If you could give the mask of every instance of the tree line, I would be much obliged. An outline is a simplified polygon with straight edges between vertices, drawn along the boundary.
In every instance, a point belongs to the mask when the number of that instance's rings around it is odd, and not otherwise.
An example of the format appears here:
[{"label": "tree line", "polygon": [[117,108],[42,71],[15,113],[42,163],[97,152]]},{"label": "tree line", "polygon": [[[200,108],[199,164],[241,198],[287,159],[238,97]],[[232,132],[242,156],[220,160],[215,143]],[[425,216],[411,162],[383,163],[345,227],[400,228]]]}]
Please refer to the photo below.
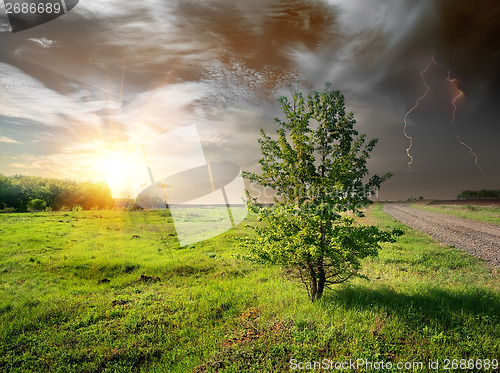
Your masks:
[{"label": "tree line", "polygon": [[112,208],[114,204],[109,186],[104,182],[79,182],[72,180],[19,175],[7,176],[0,174],[0,210],[23,212],[30,210],[41,210],[48,208],[53,210],[70,209],[75,207],[85,209],[101,209]]},{"label": "tree line", "polygon": [[500,199],[500,190],[481,190],[477,191],[467,190],[466,191],[462,191],[457,197],[457,199],[461,200],[482,199]]}]

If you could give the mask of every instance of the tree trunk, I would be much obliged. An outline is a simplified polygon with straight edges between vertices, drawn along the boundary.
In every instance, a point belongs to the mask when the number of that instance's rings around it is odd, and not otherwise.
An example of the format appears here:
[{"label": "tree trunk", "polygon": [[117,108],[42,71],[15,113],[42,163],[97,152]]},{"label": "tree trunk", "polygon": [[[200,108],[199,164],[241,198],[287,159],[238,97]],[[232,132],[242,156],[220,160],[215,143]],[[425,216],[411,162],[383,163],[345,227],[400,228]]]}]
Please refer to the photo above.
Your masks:
[{"label": "tree trunk", "polygon": [[321,298],[322,297],[326,282],[326,278],[323,266],[323,258],[320,258],[316,266],[313,266],[308,260],[307,267],[309,271],[310,289],[310,300],[313,302]]},{"label": "tree trunk", "polygon": [[[324,264],[323,254],[321,255],[316,264],[317,270],[317,290],[316,299],[320,299],[322,297],[326,282],[326,278],[323,264]],[[327,244],[326,243],[326,239],[325,228],[323,224],[320,224],[320,241],[322,253],[326,248]]]},{"label": "tree trunk", "polygon": [[326,280],[326,278],[323,266],[323,259],[321,258],[318,264],[318,271],[317,288],[317,292],[316,299],[320,299],[322,297],[325,286]]},{"label": "tree trunk", "polygon": [[308,259],[306,263],[309,273],[309,280],[310,284],[309,289],[309,293],[311,302],[314,302],[317,298],[318,289],[317,282],[316,273],[312,265]]}]

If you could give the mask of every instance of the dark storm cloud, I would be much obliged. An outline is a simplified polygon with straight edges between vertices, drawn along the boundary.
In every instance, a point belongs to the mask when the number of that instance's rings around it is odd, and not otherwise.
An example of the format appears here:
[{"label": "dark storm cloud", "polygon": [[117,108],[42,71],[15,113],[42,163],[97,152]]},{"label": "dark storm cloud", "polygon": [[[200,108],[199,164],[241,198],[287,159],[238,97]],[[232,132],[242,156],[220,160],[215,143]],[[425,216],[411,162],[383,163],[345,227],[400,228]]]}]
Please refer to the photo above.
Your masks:
[{"label": "dark storm cloud", "polygon": [[438,10],[443,20],[437,26],[437,39],[436,43],[444,55],[445,62],[452,64],[458,75],[465,77],[464,86],[467,87],[468,82],[488,82],[498,94],[498,85],[500,81],[500,36],[500,4],[494,1],[482,0],[472,2],[468,1],[448,1],[439,2]]},{"label": "dark storm cloud", "polygon": [[[340,30],[342,34],[341,51],[336,47],[317,53],[297,51],[296,58],[299,70],[317,88],[326,79],[346,95],[348,105],[355,113],[359,127],[371,137],[380,138],[379,144],[374,153],[372,167],[376,172],[392,171],[395,175],[382,189],[392,196],[405,197],[417,194],[419,190],[436,191],[434,197],[443,197],[448,185],[448,196],[452,197],[465,188],[496,188],[500,183],[498,141],[500,134],[498,102],[499,96],[499,72],[498,53],[500,44],[499,33],[500,5],[492,1],[469,2],[465,1],[373,1],[361,0],[348,2],[331,0],[339,9]],[[411,151],[415,158],[407,183],[405,183],[408,141],[402,133],[403,117],[425,91],[419,72],[424,69],[434,50],[436,62],[446,65],[465,95],[458,103],[455,125],[451,126],[452,98],[451,84],[446,81],[447,71],[436,65],[432,65],[425,77],[432,91],[408,119],[408,131],[415,141]],[[489,177],[481,173],[468,149],[458,142],[454,132],[478,154],[480,163]]]},{"label": "dark storm cloud", "polygon": [[196,35],[207,41],[210,45],[215,42],[219,45],[220,55],[223,59],[236,58],[242,61],[251,68],[256,69],[271,65],[293,68],[289,55],[290,51],[300,45],[312,50],[317,50],[327,45],[330,47],[340,40],[336,26],[334,9],[326,4],[318,1],[303,1],[295,0],[279,1],[275,0],[241,1],[228,2],[223,0],[208,1],[203,4],[187,2],[180,2],[175,12],[178,26],[189,35]]},{"label": "dark storm cloud", "polygon": [[[256,2],[240,1],[213,1],[201,2],[177,1],[168,6],[160,2],[153,2],[153,6],[141,3],[130,5],[127,12],[110,13],[111,4],[89,7],[81,15],[88,20],[83,31],[94,51],[89,61],[104,69],[121,71],[122,63],[126,63],[127,84],[132,89],[143,89],[146,81],[150,88],[157,84],[170,84],[182,81],[197,81],[207,78],[211,79],[215,69],[219,69],[223,74],[235,76],[233,71],[238,69],[238,76],[242,85],[260,92],[272,90],[290,80],[290,75],[296,73],[292,54],[295,49],[302,48],[313,51],[332,45],[340,40],[336,27],[334,8],[320,1],[261,1]],[[265,78],[258,81],[258,73]]]},{"label": "dark storm cloud", "polygon": [[338,45],[330,45],[329,52],[313,54],[303,53],[307,57],[302,61],[297,59],[311,79],[321,81],[325,74],[342,82],[363,80],[367,89],[375,84],[377,88],[399,91],[411,92],[418,83],[419,76],[413,77],[415,69],[419,70],[424,67],[434,49],[437,61],[448,66],[455,76],[461,77],[463,86],[487,83],[493,86],[497,86],[500,71],[500,40],[497,36],[500,32],[500,6],[496,1],[486,0],[477,2],[463,1],[374,1],[360,0],[347,2],[331,0],[338,7],[340,12],[341,52]]},{"label": "dark storm cloud", "polygon": [[[234,70],[236,66],[244,66],[240,74],[248,72],[244,84],[261,92],[265,90],[269,91],[291,80],[290,75],[296,72],[291,55],[296,47],[316,51],[340,41],[336,28],[334,8],[320,1],[292,1],[231,2],[223,1],[193,2],[181,1],[166,3],[161,1],[124,3],[120,1],[90,2],[82,3],[69,14],[45,26],[26,31],[18,35],[0,36],[8,41],[2,45],[3,55],[11,63],[37,78],[48,87],[62,93],[68,89],[61,82],[83,82],[93,90],[106,89],[102,83],[106,82],[112,86],[119,86],[123,67],[126,71],[125,103],[133,99],[133,92],[142,92],[164,84],[170,84],[182,81],[198,81],[213,72],[213,65],[222,64],[223,69]],[[266,76],[255,88],[252,77],[257,72]],[[42,43],[53,47],[44,51],[34,45]]]},{"label": "dark storm cloud", "polygon": [[381,32],[383,25],[371,31],[379,35],[376,42],[369,39],[362,43],[361,54],[356,57],[363,61],[363,54],[374,62],[373,67],[376,71],[382,72],[380,84],[384,87],[410,92],[419,78],[408,79],[414,69],[423,69],[431,52],[435,51],[436,60],[449,68],[454,76],[460,80],[460,88],[468,94],[486,84],[492,93],[498,93],[500,73],[500,40],[497,36],[500,32],[500,4],[487,0],[478,2],[462,1],[445,1],[435,2],[425,1],[417,3],[406,2],[406,11],[395,14],[396,18],[403,19],[410,18],[410,22],[403,24],[399,21],[392,21],[397,27],[388,34]]}]

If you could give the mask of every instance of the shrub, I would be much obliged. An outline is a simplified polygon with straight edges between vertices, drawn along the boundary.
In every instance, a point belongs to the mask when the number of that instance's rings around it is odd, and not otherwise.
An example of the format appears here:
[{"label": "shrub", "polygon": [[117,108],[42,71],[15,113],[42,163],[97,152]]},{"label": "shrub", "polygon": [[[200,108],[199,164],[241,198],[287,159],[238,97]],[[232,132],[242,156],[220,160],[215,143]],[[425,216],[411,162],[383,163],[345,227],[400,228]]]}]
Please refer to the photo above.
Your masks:
[{"label": "shrub", "polygon": [[47,207],[47,203],[44,200],[40,199],[32,199],[32,200],[28,202],[27,207],[29,211],[43,211]]},{"label": "shrub", "polygon": [[1,210],[0,209],[0,213],[12,213],[16,212],[16,209],[12,207],[7,207],[5,208]]}]

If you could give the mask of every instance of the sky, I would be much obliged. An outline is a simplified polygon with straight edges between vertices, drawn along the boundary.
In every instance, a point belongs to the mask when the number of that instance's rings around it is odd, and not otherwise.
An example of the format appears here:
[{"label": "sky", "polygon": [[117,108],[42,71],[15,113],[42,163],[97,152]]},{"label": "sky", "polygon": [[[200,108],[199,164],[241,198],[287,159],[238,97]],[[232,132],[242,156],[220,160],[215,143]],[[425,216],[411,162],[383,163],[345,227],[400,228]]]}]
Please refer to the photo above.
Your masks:
[{"label": "sky", "polygon": [[[188,125],[196,125],[205,160],[213,162],[233,162],[243,170],[258,171],[259,147],[257,141],[261,127],[270,133],[276,129],[273,117],[280,116],[278,97],[291,94],[289,85],[298,82],[304,91],[321,90],[327,81],[346,96],[347,109],[354,112],[357,130],[379,140],[368,165],[372,174],[394,173],[379,192],[379,200],[395,200],[415,197],[453,199],[463,190],[500,189],[500,2],[493,0],[252,0],[149,0],[130,2],[114,0],[81,0],[70,12],[48,23],[21,32],[11,33],[4,4],[0,1],[0,173],[7,175],[20,174],[86,180],[104,179],[109,182],[115,195],[126,193],[120,188],[136,165],[128,158],[139,146]],[[164,146],[165,153],[174,152],[175,146]],[[410,136],[412,164],[408,169]]]}]

